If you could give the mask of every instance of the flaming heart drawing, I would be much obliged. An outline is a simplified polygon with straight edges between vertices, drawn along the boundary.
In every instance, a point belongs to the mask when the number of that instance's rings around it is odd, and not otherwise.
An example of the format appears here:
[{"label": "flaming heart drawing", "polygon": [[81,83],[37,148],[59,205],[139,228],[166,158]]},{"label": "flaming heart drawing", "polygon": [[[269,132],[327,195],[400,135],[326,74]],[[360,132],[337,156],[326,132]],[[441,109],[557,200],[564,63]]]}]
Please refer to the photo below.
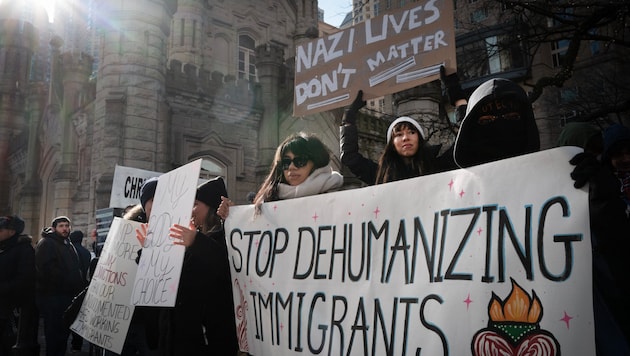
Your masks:
[{"label": "flaming heart drawing", "polygon": [[473,356],[557,356],[561,355],[560,345],[553,335],[549,331],[541,329],[539,324],[543,314],[542,304],[534,291],[532,291],[532,297],[519,286],[512,278],[512,289],[508,297],[503,301],[493,292],[488,308],[489,320],[487,327],[478,331],[473,337],[471,347]]}]

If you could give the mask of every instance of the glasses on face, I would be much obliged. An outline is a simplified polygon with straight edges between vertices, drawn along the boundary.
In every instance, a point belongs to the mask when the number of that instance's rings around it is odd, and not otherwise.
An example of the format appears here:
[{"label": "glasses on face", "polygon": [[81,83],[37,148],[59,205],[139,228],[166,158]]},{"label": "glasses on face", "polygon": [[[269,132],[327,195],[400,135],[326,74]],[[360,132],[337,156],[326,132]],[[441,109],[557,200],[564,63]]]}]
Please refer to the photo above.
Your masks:
[{"label": "glasses on face", "polygon": [[502,119],[510,121],[520,120],[520,113],[516,112],[509,112],[509,113],[494,115],[484,115],[479,117],[478,120],[478,124],[481,125],[486,125],[492,123],[498,119]]},{"label": "glasses on face", "polygon": [[308,157],[301,156],[297,156],[292,159],[287,157],[282,158],[280,162],[281,166],[282,166],[283,170],[288,170],[292,162],[296,168],[300,168],[305,167],[309,160]]}]

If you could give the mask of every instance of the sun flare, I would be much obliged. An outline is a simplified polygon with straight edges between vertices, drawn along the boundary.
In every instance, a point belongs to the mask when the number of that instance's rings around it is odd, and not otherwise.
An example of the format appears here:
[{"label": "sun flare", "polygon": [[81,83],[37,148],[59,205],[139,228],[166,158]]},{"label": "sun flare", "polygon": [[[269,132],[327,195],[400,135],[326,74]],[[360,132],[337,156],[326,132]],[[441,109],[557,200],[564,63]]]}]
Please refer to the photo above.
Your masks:
[{"label": "sun flare", "polygon": [[48,16],[49,20],[49,22],[53,22],[54,20],[54,15],[55,3],[59,1],[60,0],[33,0],[35,4],[35,6],[44,8]]}]

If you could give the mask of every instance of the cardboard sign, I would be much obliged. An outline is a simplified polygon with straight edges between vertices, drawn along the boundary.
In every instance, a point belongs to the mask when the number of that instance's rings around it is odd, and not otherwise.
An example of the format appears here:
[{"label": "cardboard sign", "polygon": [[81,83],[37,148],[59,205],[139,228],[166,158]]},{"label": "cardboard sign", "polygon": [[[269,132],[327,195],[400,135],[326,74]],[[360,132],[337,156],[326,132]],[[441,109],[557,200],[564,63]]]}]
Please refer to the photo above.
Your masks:
[{"label": "cardboard sign", "polygon": [[303,116],[348,105],[353,101],[359,89],[363,90],[365,100],[408,89],[438,79],[440,65],[445,65],[451,73],[456,67],[455,56],[456,50],[454,28],[453,1],[444,0],[429,0],[410,3],[405,7],[379,17],[369,19],[352,27],[298,46],[296,50],[296,60],[294,100],[294,116]]},{"label": "cardboard sign", "polygon": [[175,245],[169,235],[169,229],[174,223],[189,227],[201,165],[201,158],[186,165],[164,174],[159,177],[154,198],[145,245],[140,259],[131,300],[132,305],[157,306],[175,306],[180,276],[182,268],[185,246]]},{"label": "cardboard sign", "polygon": [[113,180],[109,206],[115,208],[124,208],[130,205],[135,205],[140,203],[140,190],[144,181],[152,177],[159,177],[162,173],[134,168],[116,165]]},{"label": "cardboard sign", "polygon": [[135,307],[129,303],[133,288],[137,267],[135,260],[138,251],[141,247],[136,238],[136,229],[142,224],[130,220],[126,220],[116,217],[113,221],[102,252],[77,318],[69,328],[91,343],[119,354],[121,353]]},{"label": "cardboard sign", "polygon": [[364,188],[262,204],[262,215],[255,217],[253,206],[233,206],[226,222],[226,239],[233,282],[236,320],[241,350],[257,355],[295,355],[318,354],[349,355],[485,355],[484,350],[499,350],[496,354],[595,355],[591,285],[591,249],[587,191],[573,188],[569,160],[578,150],[574,147],[562,147],[479,166]]}]

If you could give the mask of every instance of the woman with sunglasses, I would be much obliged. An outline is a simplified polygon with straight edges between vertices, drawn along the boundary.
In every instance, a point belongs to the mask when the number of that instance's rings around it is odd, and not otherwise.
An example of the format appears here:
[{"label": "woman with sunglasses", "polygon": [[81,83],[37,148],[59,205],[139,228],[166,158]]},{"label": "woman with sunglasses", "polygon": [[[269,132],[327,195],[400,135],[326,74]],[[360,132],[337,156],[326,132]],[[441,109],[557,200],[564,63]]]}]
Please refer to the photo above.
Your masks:
[{"label": "woman with sunglasses", "polygon": [[[330,151],[319,138],[312,134],[301,132],[288,136],[279,146],[275,153],[270,172],[253,200],[258,213],[263,202],[274,201],[308,196],[338,190],[343,184],[343,176],[338,172],[333,170],[330,164]],[[229,207],[232,203],[224,198],[217,212],[224,219],[229,215]]]},{"label": "woman with sunglasses", "polygon": [[359,153],[358,134],[356,123],[358,112],[366,103],[362,98],[363,92],[359,91],[356,98],[345,114],[340,129],[340,154],[342,163],[348,167],[360,180],[369,185],[380,184],[419,176],[433,172],[433,158],[437,153],[435,148],[427,144],[425,131],[416,120],[406,116],[400,117],[391,123],[387,131],[387,144],[377,163],[365,157]]}]

